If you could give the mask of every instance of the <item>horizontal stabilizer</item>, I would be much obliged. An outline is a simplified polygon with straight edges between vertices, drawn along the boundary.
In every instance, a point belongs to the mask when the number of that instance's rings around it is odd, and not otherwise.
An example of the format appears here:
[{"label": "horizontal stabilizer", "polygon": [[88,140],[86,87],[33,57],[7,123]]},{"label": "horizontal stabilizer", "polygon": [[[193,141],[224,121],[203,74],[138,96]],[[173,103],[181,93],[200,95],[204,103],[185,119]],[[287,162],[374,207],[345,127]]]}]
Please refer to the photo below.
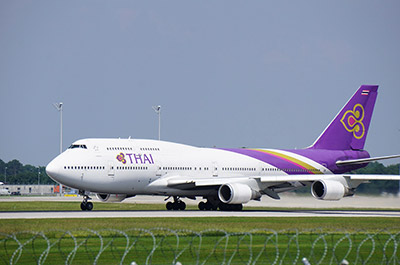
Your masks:
[{"label": "horizontal stabilizer", "polygon": [[360,180],[364,181],[377,180],[400,180],[400,175],[367,175],[360,174],[356,175],[343,175],[343,177],[348,178],[349,178],[352,180]]},{"label": "horizontal stabilizer", "polygon": [[386,156],[370,158],[358,159],[351,160],[337,161],[336,164],[338,166],[344,166],[358,164],[363,164],[376,161],[387,159],[398,158],[400,157],[400,155],[393,155],[389,156]]}]

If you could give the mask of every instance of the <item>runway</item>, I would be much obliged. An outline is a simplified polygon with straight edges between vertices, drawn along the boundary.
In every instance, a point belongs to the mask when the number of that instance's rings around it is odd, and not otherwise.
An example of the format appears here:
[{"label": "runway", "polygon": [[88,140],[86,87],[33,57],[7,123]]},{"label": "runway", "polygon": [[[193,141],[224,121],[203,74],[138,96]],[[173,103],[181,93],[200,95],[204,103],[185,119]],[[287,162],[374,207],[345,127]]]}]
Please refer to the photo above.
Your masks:
[{"label": "runway", "polygon": [[[400,217],[400,197],[385,197],[355,196],[351,198],[347,197],[339,201],[325,201],[317,200],[309,196],[297,196],[289,194],[283,194],[281,200],[274,200],[264,197],[259,201],[252,201],[245,205],[245,209],[241,212],[207,211],[194,210],[178,211],[157,210],[147,211],[132,210],[130,211],[100,211],[96,210],[96,204],[100,202],[94,196],[95,207],[93,211],[89,212],[77,210],[78,211],[56,211],[0,212],[0,219],[38,219],[61,218],[140,218],[147,217],[154,218],[171,217],[169,218],[198,217]],[[0,198],[0,203],[10,201],[16,202],[37,201],[63,201],[76,202],[78,210],[82,198],[78,197],[23,197],[4,197]],[[121,203],[154,204],[165,204],[164,197],[150,196],[139,196],[127,199]],[[287,210],[254,210],[253,207],[273,207],[287,208]],[[196,205],[200,200],[184,200],[189,205]],[[307,210],[298,210],[294,208],[307,208]],[[338,208],[348,209],[350,210],[338,210]]]},{"label": "runway", "polygon": [[365,210],[361,211],[351,210],[346,211],[332,210],[317,210],[285,211],[263,211],[245,210],[240,212],[208,211],[191,210],[185,211],[166,211],[90,211],[49,211],[15,212],[0,212],[0,219],[27,219],[78,218],[187,218],[210,217],[261,217],[265,218],[270,217],[343,217],[400,217],[400,211],[369,211]]}]

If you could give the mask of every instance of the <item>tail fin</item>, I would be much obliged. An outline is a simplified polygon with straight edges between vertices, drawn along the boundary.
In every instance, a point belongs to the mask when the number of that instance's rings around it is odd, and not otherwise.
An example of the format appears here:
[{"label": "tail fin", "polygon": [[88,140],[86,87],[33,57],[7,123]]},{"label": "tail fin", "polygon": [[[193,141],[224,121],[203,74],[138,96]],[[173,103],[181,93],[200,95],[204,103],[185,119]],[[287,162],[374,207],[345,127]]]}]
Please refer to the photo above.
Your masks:
[{"label": "tail fin", "polygon": [[342,150],[362,150],[364,146],[376,99],[378,86],[376,85],[362,85],[355,93],[315,142],[311,147],[315,149]]}]

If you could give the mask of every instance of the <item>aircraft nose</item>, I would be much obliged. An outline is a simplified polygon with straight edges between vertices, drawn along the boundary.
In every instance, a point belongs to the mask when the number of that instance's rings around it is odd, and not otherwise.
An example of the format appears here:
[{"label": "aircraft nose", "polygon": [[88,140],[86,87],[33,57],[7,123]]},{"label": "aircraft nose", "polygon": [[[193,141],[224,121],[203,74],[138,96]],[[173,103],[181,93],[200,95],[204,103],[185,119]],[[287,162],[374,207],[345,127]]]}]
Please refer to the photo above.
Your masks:
[{"label": "aircraft nose", "polygon": [[54,160],[53,159],[46,167],[46,172],[49,177],[58,182],[57,177],[59,173],[59,168],[56,161]]}]

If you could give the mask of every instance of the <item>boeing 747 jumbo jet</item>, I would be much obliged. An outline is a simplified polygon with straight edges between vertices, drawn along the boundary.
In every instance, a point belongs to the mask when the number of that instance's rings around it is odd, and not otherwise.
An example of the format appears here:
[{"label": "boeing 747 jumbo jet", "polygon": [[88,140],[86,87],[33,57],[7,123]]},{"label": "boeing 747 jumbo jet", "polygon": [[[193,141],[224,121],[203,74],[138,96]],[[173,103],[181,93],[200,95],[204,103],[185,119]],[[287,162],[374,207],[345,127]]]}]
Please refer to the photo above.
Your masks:
[{"label": "boeing 747 jumbo jet", "polygon": [[136,195],[155,195],[172,197],[173,201],[166,204],[167,210],[184,210],[187,205],[180,199],[201,197],[206,199],[198,204],[199,210],[241,210],[243,204],[253,200],[259,200],[263,194],[275,199],[279,199],[279,193],[296,189],[305,186],[310,186],[312,195],[319,200],[338,200],[346,196],[352,196],[359,185],[370,180],[400,180],[400,176],[378,175],[353,175],[345,173],[366,166],[368,162],[390,158],[400,157],[399,155],[371,158],[368,152],[363,150],[377,94],[378,85],[362,85],[313,144],[308,148],[297,150],[285,150],[254,148],[229,149],[225,148],[201,148],[170,142],[154,140],[122,139],[84,139],[76,141],[65,151],[48,164],[45,171],[53,180],[72,188],[78,189],[83,198],[81,210],[93,210],[93,205],[89,200],[90,192],[95,193],[102,202],[118,202]]}]

